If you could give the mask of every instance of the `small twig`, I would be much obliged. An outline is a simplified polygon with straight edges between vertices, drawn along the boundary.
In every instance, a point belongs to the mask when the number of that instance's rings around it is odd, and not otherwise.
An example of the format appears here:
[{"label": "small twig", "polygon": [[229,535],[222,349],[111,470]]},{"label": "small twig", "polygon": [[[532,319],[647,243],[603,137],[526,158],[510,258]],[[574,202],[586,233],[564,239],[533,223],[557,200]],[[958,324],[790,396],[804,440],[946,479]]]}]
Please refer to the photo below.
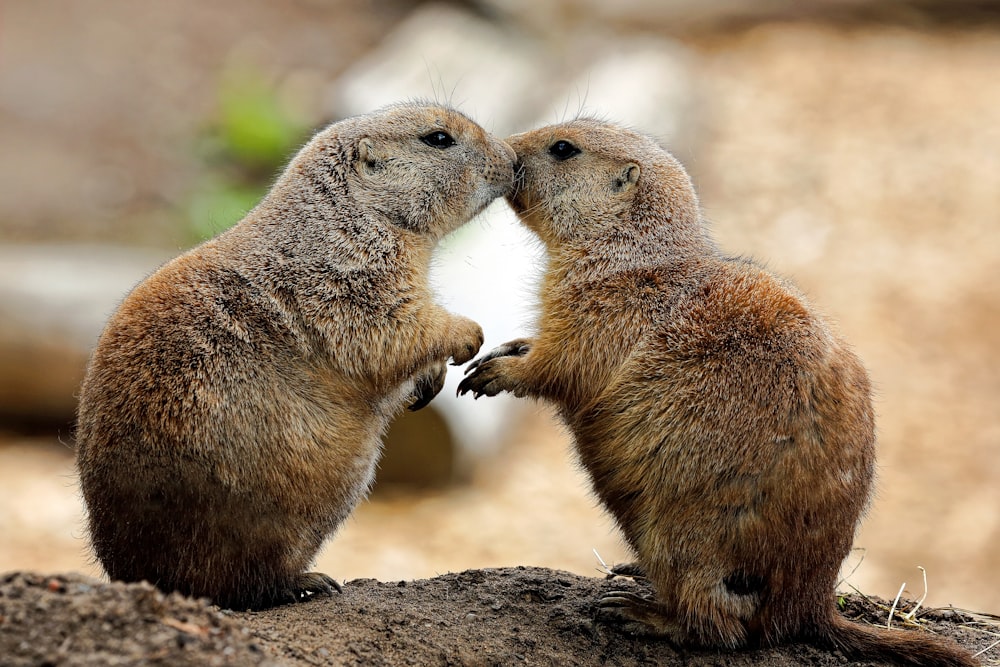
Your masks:
[{"label": "small twig", "polygon": [[886,627],[891,630],[891,622],[901,596],[907,583],[903,582],[894,600],[890,609]]},{"label": "small twig", "polygon": [[205,637],[209,634],[208,628],[197,625],[192,623],[169,617],[159,619],[162,624],[190,635]]},{"label": "small twig", "polygon": [[860,590],[852,584],[848,583],[847,585],[857,594],[867,600],[871,601],[871,597]]},{"label": "small twig", "polygon": [[601,567],[598,568],[598,570],[603,572],[608,575],[613,575],[614,573],[597,551],[596,548],[591,549],[599,562]]},{"label": "small twig", "polygon": [[996,626],[1000,626],[1000,615],[983,612],[978,612],[952,606],[949,608],[957,613],[975,618],[986,619],[979,622],[987,623]]},{"label": "small twig", "polygon": [[974,654],[973,653],[973,658],[976,658],[988,652],[999,645],[1000,645],[1000,639],[989,646],[985,648]]},{"label": "small twig", "polygon": [[861,556],[857,563],[854,566],[852,570],[838,581],[836,588],[839,589],[841,585],[845,583],[859,568],[863,562],[866,554],[866,549],[862,548],[855,548],[850,551],[861,551]]},{"label": "small twig", "polygon": [[908,613],[904,615],[904,619],[909,620],[913,620],[917,612],[926,598],[928,594],[927,576],[925,568],[921,566],[916,566],[921,570],[923,577],[924,590],[923,594],[917,602],[915,607]]}]

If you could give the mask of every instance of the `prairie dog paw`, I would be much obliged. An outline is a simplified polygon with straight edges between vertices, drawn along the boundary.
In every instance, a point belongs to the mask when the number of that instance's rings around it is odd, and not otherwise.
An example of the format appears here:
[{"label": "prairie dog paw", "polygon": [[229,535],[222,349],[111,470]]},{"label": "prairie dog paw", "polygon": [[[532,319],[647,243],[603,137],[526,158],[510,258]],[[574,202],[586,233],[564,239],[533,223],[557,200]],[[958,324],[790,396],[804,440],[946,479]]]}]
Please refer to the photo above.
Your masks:
[{"label": "prairie dog paw", "polygon": [[510,356],[502,356],[483,361],[479,361],[472,370],[460,383],[457,392],[459,396],[471,392],[476,400],[481,396],[495,396],[503,391],[508,391],[517,395],[523,395],[523,391],[519,393],[509,373],[511,363],[518,363],[521,358]]},{"label": "prairie dog paw", "polygon": [[447,371],[447,367],[444,361],[433,365],[417,376],[412,397],[413,401],[407,409],[411,411],[417,411],[429,404],[434,397],[440,392],[444,385]]},{"label": "prairie dog paw", "polygon": [[482,328],[475,322],[467,318],[457,317],[453,329],[453,336],[454,344],[450,355],[453,365],[463,365],[472,359],[482,346],[484,339]]},{"label": "prairie dog paw", "polygon": [[467,375],[484,363],[493,359],[510,356],[517,357],[523,356],[530,351],[532,344],[532,340],[527,338],[522,338],[507,342],[497,347],[474,361],[463,371]]}]

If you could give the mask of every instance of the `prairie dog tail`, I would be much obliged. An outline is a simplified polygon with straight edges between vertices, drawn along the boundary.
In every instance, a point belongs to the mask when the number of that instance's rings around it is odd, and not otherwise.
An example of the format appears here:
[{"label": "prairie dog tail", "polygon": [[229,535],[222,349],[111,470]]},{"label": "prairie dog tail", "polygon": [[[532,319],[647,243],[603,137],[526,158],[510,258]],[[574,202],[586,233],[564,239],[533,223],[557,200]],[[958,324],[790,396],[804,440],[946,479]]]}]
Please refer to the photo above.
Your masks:
[{"label": "prairie dog tail", "polygon": [[829,625],[819,631],[819,641],[841,651],[845,654],[856,658],[885,660],[912,667],[977,667],[981,664],[961,647],[949,640],[925,632],[897,630],[866,626],[847,620],[834,611],[831,616]]}]

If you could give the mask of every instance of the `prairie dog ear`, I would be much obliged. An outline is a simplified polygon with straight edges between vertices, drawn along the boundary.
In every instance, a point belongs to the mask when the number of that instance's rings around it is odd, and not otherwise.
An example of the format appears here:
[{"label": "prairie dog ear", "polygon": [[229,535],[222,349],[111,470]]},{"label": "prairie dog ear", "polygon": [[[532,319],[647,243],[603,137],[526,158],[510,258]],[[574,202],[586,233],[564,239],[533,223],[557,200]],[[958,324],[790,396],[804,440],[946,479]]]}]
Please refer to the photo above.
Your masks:
[{"label": "prairie dog ear", "polygon": [[623,192],[635,185],[639,178],[641,170],[638,164],[634,163],[628,163],[619,173],[614,182],[615,189]]},{"label": "prairie dog ear", "polygon": [[376,171],[380,166],[382,160],[377,151],[373,141],[368,137],[364,137],[358,142],[357,153],[357,161],[354,168],[359,171],[363,169],[369,171]]}]

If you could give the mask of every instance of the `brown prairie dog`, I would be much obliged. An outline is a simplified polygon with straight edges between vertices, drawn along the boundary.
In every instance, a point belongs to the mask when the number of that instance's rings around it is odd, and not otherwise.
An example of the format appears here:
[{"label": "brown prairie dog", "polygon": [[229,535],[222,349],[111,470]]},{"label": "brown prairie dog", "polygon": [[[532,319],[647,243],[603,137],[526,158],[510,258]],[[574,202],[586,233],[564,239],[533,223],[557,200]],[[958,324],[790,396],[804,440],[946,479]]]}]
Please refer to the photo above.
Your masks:
[{"label": "brown prairie dog", "polygon": [[916,632],[874,630],[846,621],[836,612],[833,589],[871,491],[875,461],[874,419],[868,375],[857,357],[793,287],[749,260],[723,256],[707,233],[693,188],[683,167],[651,139],[612,124],[582,118],[508,138],[520,161],[510,204],[546,247],[548,263],[541,290],[541,313],[536,337],[507,343],[474,362],[458,391],[491,396],[503,391],[553,401],[574,436],[576,450],[598,496],[620,526],[641,570],[656,588],[655,600],[615,591],[599,600],[602,615],[635,631],[668,637],[679,644],[734,648],[803,639],[869,659],[883,658],[913,665],[974,665],[972,657],[947,641]]},{"label": "brown prairie dog", "polygon": [[428,283],[428,266],[435,243],[511,189],[514,153],[463,114],[442,105],[405,103],[339,122],[318,133],[294,158],[261,203],[236,226],[163,266],[129,294],[102,334],[82,387],[77,427],[78,467],[95,555],[113,580],[147,580],[162,588],[210,598],[224,607],[260,608],[339,588],[329,576],[305,571],[321,545],[369,490],[387,423],[403,406],[422,407],[442,388],[446,360],[463,363],[471,359],[484,341],[480,326],[435,304]]}]

